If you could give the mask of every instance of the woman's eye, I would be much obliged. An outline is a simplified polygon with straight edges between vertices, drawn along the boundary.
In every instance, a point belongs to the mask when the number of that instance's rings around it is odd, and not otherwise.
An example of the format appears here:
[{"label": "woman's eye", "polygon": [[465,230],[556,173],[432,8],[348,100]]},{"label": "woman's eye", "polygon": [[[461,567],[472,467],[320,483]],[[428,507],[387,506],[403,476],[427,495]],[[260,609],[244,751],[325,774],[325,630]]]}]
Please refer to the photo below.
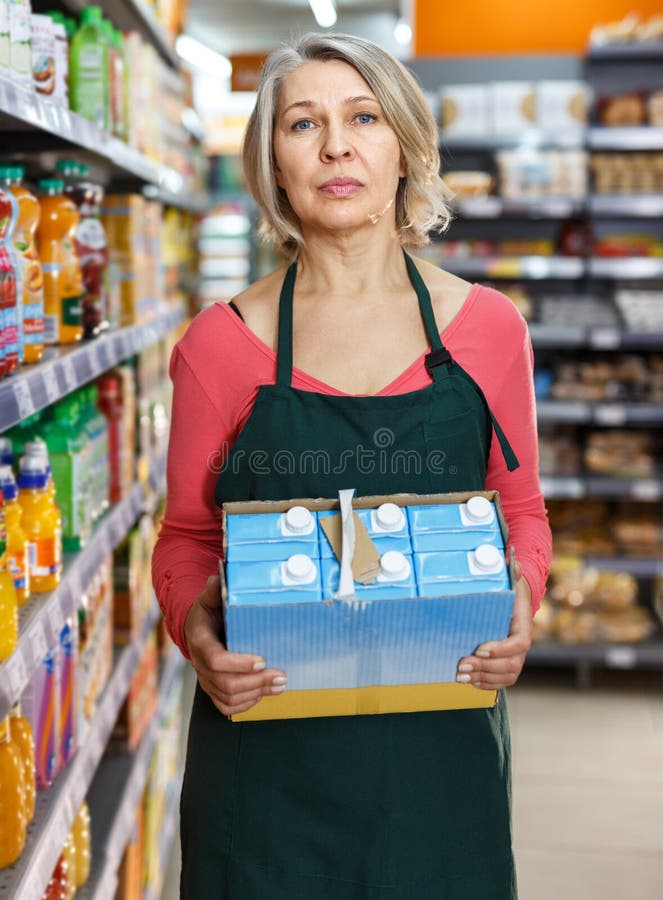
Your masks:
[{"label": "woman's eye", "polygon": [[356,120],[361,124],[369,124],[376,120],[376,116],[372,114],[366,113],[360,113],[356,116]]},{"label": "woman's eye", "polygon": [[309,130],[313,124],[311,120],[299,120],[293,124],[292,129],[295,130]]}]

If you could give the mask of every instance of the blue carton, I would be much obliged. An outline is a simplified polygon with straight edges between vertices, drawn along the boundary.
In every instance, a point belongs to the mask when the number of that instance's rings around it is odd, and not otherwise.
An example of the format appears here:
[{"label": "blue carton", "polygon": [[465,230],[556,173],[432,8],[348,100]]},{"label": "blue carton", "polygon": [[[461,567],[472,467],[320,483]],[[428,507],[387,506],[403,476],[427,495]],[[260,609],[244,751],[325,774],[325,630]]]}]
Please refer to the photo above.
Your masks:
[{"label": "blue carton", "polygon": [[[381,556],[381,572],[375,582],[370,584],[362,584],[355,581],[355,594],[358,600],[389,600],[416,596],[416,586],[411,557],[396,551],[389,551]],[[322,594],[325,599],[335,597],[338,591],[340,574],[340,565],[336,559],[323,558],[321,562]]]},{"label": "blue carton", "polygon": [[443,551],[418,554],[413,558],[417,584],[417,592],[420,597],[464,594],[470,592],[506,591],[510,589],[509,575],[503,551],[491,544],[482,544],[474,550],[466,551]]},{"label": "blue carton", "polygon": [[[268,667],[283,669],[288,679],[287,690],[278,696],[266,697],[248,711],[233,716],[233,721],[486,707],[493,706],[497,693],[455,682],[458,661],[486,641],[503,639],[508,634],[514,599],[514,563],[509,560],[507,577],[499,588],[483,579],[468,581],[463,594],[455,594],[441,581],[432,590],[433,596],[414,596],[412,583],[399,595],[386,597],[377,590],[357,591],[355,598],[339,600],[329,595],[331,559],[321,558],[323,588],[319,596],[305,600],[298,590],[271,591],[263,586],[274,576],[260,573],[262,587],[254,589],[235,575],[235,564],[221,565],[223,609],[227,647],[232,651],[262,655]],[[224,546],[228,551],[232,519],[239,514],[281,514],[297,502],[317,514],[340,511],[338,499],[283,500],[224,503]],[[420,496],[408,494],[354,498],[352,507],[358,512],[371,511],[387,501],[408,509],[415,506],[449,507],[466,503],[477,492]],[[496,491],[480,493],[493,504],[502,543],[506,545],[508,535]],[[262,563],[241,566],[242,570],[253,570]],[[255,583],[257,573],[245,576]]]},{"label": "blue carton", "polygon": [[227,601],[229,605],[258,604],[280,604],[310,602],[318,602],[322,599],[320,569],[320,561],[312,559],[304,554],[296,554],[284,560],[264,560],[251,563],[241,562],[228,563],[226,568],[227,588]]},{"label": "blue carton", "polygon": [[227,562],[253,562],[263,560],[282,560],[296,554],[305,554],[313,558],[319,558],[319,546],[317,516],[303,506],[293,505],[284,512],[264,515],[250,514],[239,514],[228,519],[228,527]]},{"label": "blue carton", "polygon": [[504,547],[504,540],[495,505],[484,496],[474,494],[465,503],[435,504],[420,504],[407,508],[413,552],[448,550],[472,550],[482,544],[493,544],[497,547]]},{"label": "blue carton", "polygon": [[[381,555],[389,551],[395,551],[410,555],[412,550],[407,512],[393,503],[385,503],[373,509],[357,509],[356,512]],[[319,530],[320,538],[320,552],[321,558],[335,558],[334,552],[320,524]],[[337,515],[335,511],[319,512],[318,517],[319,522],[327,516]]]}]

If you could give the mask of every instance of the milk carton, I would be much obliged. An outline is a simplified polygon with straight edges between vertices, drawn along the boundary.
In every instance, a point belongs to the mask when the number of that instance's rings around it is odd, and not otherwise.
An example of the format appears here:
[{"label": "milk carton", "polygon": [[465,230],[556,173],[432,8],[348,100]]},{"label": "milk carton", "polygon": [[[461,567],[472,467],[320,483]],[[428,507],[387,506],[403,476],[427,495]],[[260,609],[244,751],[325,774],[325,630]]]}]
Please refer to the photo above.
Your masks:
[{"label": "milk carton", "polygon": [[462,594],[474,594],[493,591],[509,591],[511,587],[503,551],[492,544],[482,544],[471,551],[451,551],[423,552],[414,556],[414,564],[418,596],[425,597],[448,596]]},{"label": "milk carton", "polygon": [[435,551],[472,550],[481,544],[490,544],[503,549],[503,540],[498,520],[493,503],[483,496],[475,496],[468,499],[465,503],[453,504],[411,506],[407,509],[413,553]]},{"label": "milk carton", "polygon": [[316,516],[303,506],[292,506],[286,513],[266,514],[246,514],[230,517],[227,521],[227,562],[282,560],[297,554],[303,554],[311,558],[319,558],[318,527]]},{"label": "milk carton", "polygon": [[[370,538],[381,554],[391,551],[396,551],[408,555],[412,554],[412,548],[410,540],[408,519],[405,510],[393,503],[387,502],[374,509],[357,509],[356,513],[364,525]],[[334,552],[321,526],[321,521],[326,517],[338,515],[335,511],[324,511],[318,513],[320,545],[320,558],[334,558]]]},{"label": "milk carton", "polygon": [[[362,584],[355,581],[355,594],[358,600],[384,600],[416,597],[416,587],[412,562],[412,557],[397,551],[390,550],[380,556],[380,572],[375,581],[369,584]],[[340,564],[334,559],[324,557],[321,561],[322,573],[322,588],[323,598],[327,599],[335,596],[339,588],[340,570]]]},{"label": "milk carton", "polygon": [[270,604],[308,603],[322,600],[319,560],[315,560],[306,554],[299,553],[283,559],[263,560],[254,557],[253,561],[229,562],[226,567],[227,591],[228,605],[237,605],[258,604],[262,606]]}]

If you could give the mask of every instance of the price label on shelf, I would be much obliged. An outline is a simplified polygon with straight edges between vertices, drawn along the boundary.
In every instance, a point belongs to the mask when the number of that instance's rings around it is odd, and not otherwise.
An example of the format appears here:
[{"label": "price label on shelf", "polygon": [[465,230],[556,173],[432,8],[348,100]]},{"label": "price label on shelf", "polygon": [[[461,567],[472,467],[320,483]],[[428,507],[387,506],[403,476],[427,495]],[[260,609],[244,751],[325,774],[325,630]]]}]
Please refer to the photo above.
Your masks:
[{"label": "price label on shelf", "polygon": [[6,671],[12,698],[18,699],[27,683],[29,678],[26,664],[24,658],[20,649],[6,662]]},{"label": "price label on shelf", "polygon": [[625,407],[620,404],[605,404],[603,405],[597,405],[594,410],[594,415],[595,421],[599,424],[611,426],[618,426],[624,424],[627,420],[627,412]]},{"label": "price label on shelf", "polygon": [[621,342],[619,330],[613,328],[598,328],[590,329],[588,334],[590,347],[597,349],[615,349],[619,347]]},{"label": "price label on shelf", "polygon": [[607,667],[622,669],[631,669],[635,667],[637,660],[637,654],[633,647],[626,646],[616,646],[605,649],[605,663]]},{"label": "price label on shelf", "polygon": [[73,363],[72,357],[64,357],[61,362],[62,369],[66,386],[68,391],[74,391],[78,385],[77,379]]},{"label": "price label on shelf", "polygon": [[50,404],[54,403],[60,396],[60,390],[57,378],[56,370],[54,365],[49,365],[42,370],[42,378],[47,399]]},{"label": "price label on shelf", "polygon": [[632,482],[630,491],[632,499],[644,501],[655,501],[659,499],[661,495],[662,489],[661,484],[657,481],[652,479]]},{"label": "price label on shelf", "polygon": [[51,643],[54,643],[59,637],[60,631],[64,623],[62,607],[59,596],[50,598],[47,615],[51,633]]},{"label": "price label on shelf", "polygon": [[35,411],[35,407],[30,389],[26,379],[19,376],[19,380],[17,380],[13,387],[14,396],[17,404],[19,415],[21,419],[31,416]]},{"label": "price label on shelf", "polygon": [[109,344],[105,339],[102,339],[97,346],[97,352],[99,363],[101,367],[101,371],[105,371],[113,365]]},{"label": "price label on shelf", "polygon": [[44,622],[38,621],[35,627],[30,634],[31,641],[30,643],[33,662],[35,667],[39,666],[45,657],[48,650],[48,641],[46,636]]}]

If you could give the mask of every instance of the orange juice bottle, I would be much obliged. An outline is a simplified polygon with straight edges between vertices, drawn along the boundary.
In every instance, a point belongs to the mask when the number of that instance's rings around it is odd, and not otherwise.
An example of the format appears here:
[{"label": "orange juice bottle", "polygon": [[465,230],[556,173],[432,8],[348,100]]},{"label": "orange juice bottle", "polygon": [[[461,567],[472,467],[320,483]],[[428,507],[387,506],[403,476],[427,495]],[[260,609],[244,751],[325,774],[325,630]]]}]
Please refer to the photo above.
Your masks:
[{"label": "orange juice bottle", "polygon": [[28,719],[21,714],[21,705],[17,703],[11,708],[10,720],[11,737],[18,747],[20,752],[24,776],[25,798],[25,813],[28,824],[32,820],[34,813],[36,789],[35,754],[35,743],[32,728]]},{"label": "orange juice bottle", "polygon": [[28,601],[30,592],[30,577],[28,557],[28,543],[27,536],[21,526],[22,510],[17,501],[18,490],[11,466],[7,465],[0,465],[0,488],[4,496],[4,507],[7,547],[7,560],[12,577],[19,607]]},{"label": "orange juice bottle", "polygon": [[67,873],[68,877],[67,894],[67,900],[72,900],[76,891],[76,854],[74,840],[71,831],[68,835],[63,848],[63,855],[67,862]]},{"label": "orange juice bottle", "polygon": [[84,290],[80,263],[74,246],[74,234],[80,217],[75,205],[64,193],[64,182],[59,179],[43,179],[39,181],[41,216],[37,232],[37,243],[44,276],[44,343],[74,343],[80,340],[83,334],[82,319],[82,307]]},{"label": "orange juice bottle", "polygon": [[15,650],[18,638],[18,624],[17,599],[13,581],[9,567],[7,555],[7,541],[2,492],[0,490],[0,662],[6,660]]},{"label": "orange juice bottle", "polygon": [[89,876],[91,859],[90,813],[87,803],[84,801],[79,810],[74,822],[72,830],[76,855],[76,877],[75,884],[76,888],[82,887],[86,882]]},{"label": "orange juice bottle", "polygon": [[11,740],[10,718],[6,717],[0,721],[0,809],[2,813],[0,817],[0,869],[12,865],[19,857],[24,847],[27,823],[25,812],[25,791],[23,770],[20,751],[15,742]]},{"label": "orange juice bottle", "polygon": [[18,209],[18,217],[13,236],[13,245],[17,255],[21,277],[22,305],[23,361],[27,363],[37,362],[42,356],[44,349],[44,300],[42,267],[35,247],[35,234],[40,216],[40,208],[39,201],[22,183],[24,167],[16,165],[0,167],[0,180],[16,198]]},{"label": "orange juice bottle", "polygon": [[47,474],[43,461],[39,458],[25,455],[20,461],[18,501],[23,511],[23,528],[28,538],[31,587],[34,592],[41,593],[53,590],[60,582],[62,570],[61,527],[58,527],[58,516],[47,488]]}]

